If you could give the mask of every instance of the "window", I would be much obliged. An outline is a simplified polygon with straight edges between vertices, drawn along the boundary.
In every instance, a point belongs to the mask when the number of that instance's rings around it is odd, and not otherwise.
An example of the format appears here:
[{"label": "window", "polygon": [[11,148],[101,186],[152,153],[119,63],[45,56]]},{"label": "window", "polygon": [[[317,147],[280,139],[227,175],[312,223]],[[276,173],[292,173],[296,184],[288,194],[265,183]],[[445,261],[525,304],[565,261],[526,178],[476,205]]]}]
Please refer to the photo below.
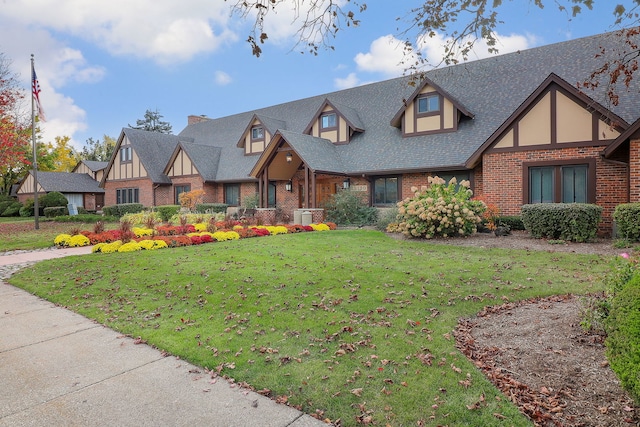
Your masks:
[{"label": "window", "polygon": [[116,189],[116,204],[133,203],[139,203],[139,188],[125,188],[121,189]]},{"label": "window", "polygon": [[276,183],[274,182],[269,182],[268,189],[268,196],[267,207],[272,208],[276,207]]},{"label": "window", "polygon": [[419,114],[422,114],[438,112],[440,109],[440,96],[436,94],[430,95],[419,97],[417,101],[418,111]]},{"label": "window", "polygon": [[529,167],[528,171],[529,175],[529,203],[591,203],[594,197],[590,196],[590,191],[595,181],[594,177],[590,177],[590,170],[589,165],[550,165],[552,166]]},{"label": "window", "polygon": [[398,177],[381,177],[374,180],[374,205],[393,204],[398,203],[399,197],[399,181]]},{"label": "window", "polygon": [[264,128],[260,126],[253,126],[251,130],[251,139],[254,140],[263,140],[264,138]]},{"label": "window", "polygon": [[180,205],[180,194],[184,192],[188,192],[191,191],[190,186],[191,185],[179,185],[174,187],[175,191],[175,203],[176,205]]},{"label": "window", "polygon": [[232,206],[240,206],[240,184],[225,184],[224,186],[225,204]]},{"label": "window", "polygon": [[321,117],[321,128],[324,129],[333,128],[337,127],[337,118],[336,113],[329,113],[327,114],[323,114]]},{"label": "window", "polygon": [[120,161],[123,163],[132,161],[132,148],[128,146],[126,147],[122,147],[120,150]]}]

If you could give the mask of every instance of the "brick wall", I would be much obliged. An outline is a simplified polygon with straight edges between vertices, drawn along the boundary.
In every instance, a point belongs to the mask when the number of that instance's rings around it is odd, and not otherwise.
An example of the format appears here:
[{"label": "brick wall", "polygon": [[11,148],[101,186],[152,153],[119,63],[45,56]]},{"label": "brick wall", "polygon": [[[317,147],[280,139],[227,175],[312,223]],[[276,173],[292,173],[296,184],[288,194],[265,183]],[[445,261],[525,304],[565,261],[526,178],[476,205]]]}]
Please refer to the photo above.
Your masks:
[{"label": "brick wall", "polygon": [[[153,193],[153,183],[148,179],[136,179],[138,180],[114,181],[105,181],[105,206],[111,206],[116,204],[116,190],[122,188],[139,188],[139,202],[145,206],[154,206]],[[167,203],[157,202],[158,205]]]},{"label": "brick wall", "polygon": [[629,157],[630,170],[629,174],[630,180],[630,193],[629,198],[630,202],[640,202],[640,139],[636,139],[630,141],[630,159]]},{"label": "brick wall", "polygon": [[500,210],[501,215],[519,215],[523,200],[523,162],[536,162],[575,159],[596,159],[596,203],[603,208],[603,221],[600,228],[601,233],[610,233],[612,225],[612,214],[616,204],[625,203],[628,199],[628,168],[623,164],[603,161],[600,154],[604,147],[576,147],[563,149],[490,153],[483,155],[482,188],[482,195],[486,201],[497,205]]}]

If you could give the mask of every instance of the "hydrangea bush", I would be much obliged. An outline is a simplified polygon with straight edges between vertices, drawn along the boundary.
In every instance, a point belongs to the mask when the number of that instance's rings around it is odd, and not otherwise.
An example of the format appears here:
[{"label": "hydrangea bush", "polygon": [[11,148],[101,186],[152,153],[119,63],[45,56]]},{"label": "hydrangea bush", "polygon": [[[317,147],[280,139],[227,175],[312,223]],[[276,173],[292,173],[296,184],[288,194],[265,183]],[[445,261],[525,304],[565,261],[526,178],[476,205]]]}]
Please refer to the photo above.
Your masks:
[{"label": "hydrangea bush", "polygon": [[397,223],[389,224],[388,231],[393,232],[400,232],[410,237],[422,237],[426,238],[462,236],[469,235],[477,231],[477,225],[482,222],[482,215],[486,208],[485,202],[470,199],[473,195],[469,181],[461,181],[459,186],[455,177],[447,183],[440,177],[429,177],[429,187],[411,188],[414,196],[397,203],[398,209]]}]

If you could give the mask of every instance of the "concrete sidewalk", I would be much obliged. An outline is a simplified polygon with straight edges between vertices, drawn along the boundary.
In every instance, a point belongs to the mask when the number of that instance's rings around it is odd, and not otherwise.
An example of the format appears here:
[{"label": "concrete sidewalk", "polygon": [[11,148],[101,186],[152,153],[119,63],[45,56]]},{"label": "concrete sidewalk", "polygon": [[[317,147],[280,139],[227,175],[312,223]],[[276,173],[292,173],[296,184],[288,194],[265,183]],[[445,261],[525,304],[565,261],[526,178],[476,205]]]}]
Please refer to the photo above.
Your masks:
[{"label": "concrete sidewalk", "polygon": [[[0,281],[0,426],[245,426],[304,427],[327,425],[286,405],[281,405],[256,393],[244,390],[220,378],[213,378],[201,369],[171,356],[165,357],[157,350],[128,338],[68,310],[61,308]],[[15,254],[14,263],[18,264],[57,257],[91,252],[86,248]],[[0,265],[14,255],[0,256]]]}]

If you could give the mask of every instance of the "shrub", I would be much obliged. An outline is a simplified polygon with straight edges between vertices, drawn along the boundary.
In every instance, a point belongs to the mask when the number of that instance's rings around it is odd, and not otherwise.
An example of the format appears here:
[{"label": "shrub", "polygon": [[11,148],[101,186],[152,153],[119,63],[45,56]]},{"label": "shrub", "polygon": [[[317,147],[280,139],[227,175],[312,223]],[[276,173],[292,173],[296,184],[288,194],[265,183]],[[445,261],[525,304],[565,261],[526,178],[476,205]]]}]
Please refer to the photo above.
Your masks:
[{"label": "shrub", "polygon": [[39,208],[56,207],[60,207],[62,206],[67,207],[68,201],[66,197],[60,192],[52,191],[39,198]]},{"label": "shrub", "polygon": [[143,204],[137,203],[124,203],[126,204],[121,204],[103,207],[103,213],[108,216],[121,217],[128,213],[134,213],[141,212],[144,208]]},{"label": "shrub", "polygon": [[622,385],[633,397],[636,403],[640,403],[640,275],[636,274],[612,299],[610,311],[607,321],[609,335],[606,340],[607,356],[611,367],[618,377]]},{"label": "shrub", "polygon": [[180,211],[180,206],[178,205],[161,205],[163,206],[158,206],[157,205],[156,210],[160,217],[163,222],[169,222],[170,218],[175,215]]},{"label": "shrub", "polygon": [[374,207],[370,207],[361,196],[361,192],[354,191],[350,190],[342,190],[332,195],[330,199],[325,203],[326,217],[328,221],[343,225],[370,225],[376,222],[378,215],[378,210]]},{"label": "shrub", "polygon": [[3,207],[5,208],[0,208],[0,216],[5,217],[9,217],[18,216],[21,209],[23,205],[20,203],[16,201],[11,201],[13,202],[2,202],[5,203],[9,203]]},{"label": "shrub", "polygon": [[386,231],[389,225],[397,221],[398,211],[398,207],[397,207],[379,209],[378,218],[375,225],[376,229],[380,231]]},{"label": "shrub", "polygon": [[628,204],[621,204],[616,207],[613,214],[613,219],[615,220],[617,229],[617,236],[629,240],[637,241],[640,240],[640,203],[632,203]]},{"label": "shrub", "polygon": [[602,208],[596,205],[576,203],[567,204],[563,203],[542,203],[538,204],[522,205],[522,220],[526,228],[534,238],[545,238],[579,242],[587,242],[596,236],[598,224],[601,218]]},{"label": "shrub", "polygon": [[53,207],[48,207],[44,208],[44,216],[48,218],[54,218],[60,216],[68,215],[68,210],[66,206],[57,206]]},{"label": "shrub", "polygon": [[526,230],[521,216],[499,216],[495,219],[498,226],[507,226],[511,230]]},{"label": "shrub", "polygon": [[206,213],[211,214],[222,213],[226,214],[228,206],[227,204],[219,203],[200,203],[195,205],[195,211],[198,213]]},{"label": "shrub", "polygon": [[254,209],[258,207],[259,207],[259,196],[258,192],[253,194],[249,195],[243,197],[242,202],[242,207],[246,208],[247,209]]},{"label": "shrub", "polygon": [[19,210],[19,215],[22,217],[29,217],[34,216],[34,200],[32,199],[27,199]]},{"label": "shrub", "polygon": [[186,192],[180,193],[179,197],[179,201],[181,206],[190,210],[194,210],[195,206],[202,203],[205,194],[204,190],[200,189],[197,189]]},{"label": "shrub", "polygon": [[413,188],[414,198],[408,198],[398,203],[399,212],[398,217],[399,223],[390,225],[389,231],[399,231],[408,236],[431,238],[438,236],[447,237],[468,235],[477,231],[477,226],[482,220],[481,216],[485,208],[484,202],[477,200],[471,200],[472,192],[469,188],[469,181],[462,181],[458,187],[455,177],[451,179],[447,185],[443,179],[437,177],[429,177],[430,186],[419,189]]}]

